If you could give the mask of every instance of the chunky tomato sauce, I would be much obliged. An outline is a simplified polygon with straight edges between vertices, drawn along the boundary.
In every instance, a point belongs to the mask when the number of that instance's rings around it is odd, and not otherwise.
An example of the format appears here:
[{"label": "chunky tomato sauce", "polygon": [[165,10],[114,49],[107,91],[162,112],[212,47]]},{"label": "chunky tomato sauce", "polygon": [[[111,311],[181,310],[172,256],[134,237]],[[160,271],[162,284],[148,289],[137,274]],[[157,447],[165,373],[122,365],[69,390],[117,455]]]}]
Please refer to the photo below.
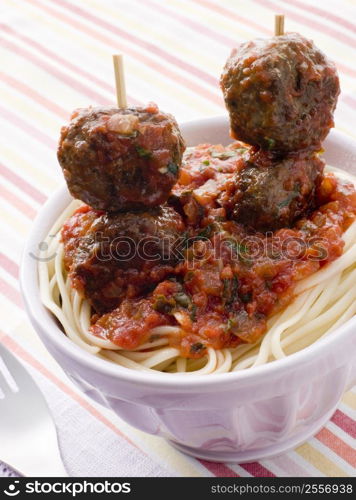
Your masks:
[{"label": "chunky tomato sauce", "polygon": [[301,219],[291,228],[284,228],[266,234],[248,231],[244,226],[228,219],[225,202],[231,196],[236,172],[242,168],[246,145],[237,142],[226,148],[221,146],[201,145],[186,153],[178,182],[168,203],[181,214],[186,228],[180,246],[181,257],[168,276],[143,295],[125,298],[117,308],[101,316],[93,315],[92,332],[97,336],[108,339],[125,349],[131,349],[153,339],[150,332],[154,326],[180,326],[180,334],[170,336],[170,344],[179,348],[183,357],[196,358],[204,356],[209,345],[218,349],[236,346],[241,343],[255,343],[265,332],[268,318],[291,303],[295,284],[342,255],[344,245],[342,234],[356,218],[356,193],[353,184],[339,180],[331,173],[325,173],[316,193],[316,209],[305,218]]}]

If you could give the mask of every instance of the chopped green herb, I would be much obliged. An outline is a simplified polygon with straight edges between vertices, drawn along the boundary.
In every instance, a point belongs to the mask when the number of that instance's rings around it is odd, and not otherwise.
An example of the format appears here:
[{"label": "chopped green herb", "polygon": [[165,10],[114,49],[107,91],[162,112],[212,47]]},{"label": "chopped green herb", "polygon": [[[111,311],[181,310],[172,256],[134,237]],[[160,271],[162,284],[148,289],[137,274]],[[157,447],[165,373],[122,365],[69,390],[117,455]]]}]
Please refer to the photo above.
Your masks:
[{"label": "chopped green herb", "polygon": [[192,354],[196,354],[201,352],[202,351],[206,349],[206,346],[203,344],[199,342],[196,343],[191,345],[190,351]]},{"label": "chopped green herb", "polygon": [[190,317],[193,322],[197,321],[196,320],[197,307],[196,307],[195,303],[192,303],[191,308]]},{"label": "chopped green herb", "polygon": [[155,301],[152,306],[154,310],[164,314],[170,314],[175,305],[175,301],[173,299],[169,299],[163,295],[158,295],[155,300]]},{"label": "chopped green herb", "polygon": [[282,202],[278,203],[278,207],[281,208],[283,208],[289,205],[293,200],[294,199],[300,195],[300,184],[298,183],[297,182],[292,193],[289,194]]},{"label": "chopped green herb", "polygon": [[185,308],[187,308],[191,305],[191,301],[188,295],[183,292],[179,292],[174,295],[174,298],[177,304]]},{"label": "chopped green herb", "polygon": [[238,256],[242,256],[248,253],[248,248],[246,244],[240,243],[233,239],[228,239],[230,240],[226,240],[226,242],[234,251]]},{"label": "chopped green herb", "polygon": [[177,164],[173,162],[169,162],[167,166],[168,171],[174,175],[176,175],[178,172],[179,168]]},{"label": "chopped green herb", "polygon": [[167,278],[167,282],[168,281],[172,282],[177,283],[177,278],[175,276],[171,276]]},{"label": "chopped green herb", "polygon": [[150,336],[148,341],[151,343],[151,342],[155,342],[155,341],[160,339],[161,337],[161,336],[157,334],[154,334]]},{"label": "chopped green herb", "polygon": [[234,318],[229,318],[227,322],[225,327],[226,331],[228,331],[233,330],[231,329],[235,326],[236,320],[235,322]]},{"label": "chopped green herb", "polygon": [[226,305],[231,305],[236,297],[239,283],[237,276],[233,276],[233,278],[229,279],[223,279],[223,298]]},{"label": "chopped green herb", "polygon": [[227,159],[232,157],[237,156],[237,152],[235,150],[232,150],[228,151],[222,151],[224,152],[213,151],[211,152],[211,156],[214,158],[218,158],[222,160]]},{"label": "chopped green herb", "polygon": [[201,238],[208,238],[212,235],[213,229],[213,225],[211,224],[207,226],[197,235]]},{"label": "chopped green herb", "polygon": [[212,236],[214,229],[214,224],[209,224],[204,228],[196,235],[188,240],[190,244],[191,244],[196,241],[203,239],[208,239]]},{"label": "chopped green herb", "polygon": [[210,165],[210,161],[209,160],[205,160],[201,163],[203,163],[203,165],[209,166]]},{"label": "chopped green herb", "polygon": [[249,303],[251,301],[252,297],[252,293],[250,291],[249,293],[243,294],[240,295],[240,297],[243,303]]},{"label": "chopped green herb", "polygon": [[142,147],[138,146],[136,146],[136,150],[139,156],[145,158],[150,158],[152,156],[152,152]]},{"label": "chopped green herb", "polygon": [[272,150],[274,148],[275,144],[275,140],[271,138],[265,137],[265,142],[266,140],[268,147],[267,145],[267,149]]}]

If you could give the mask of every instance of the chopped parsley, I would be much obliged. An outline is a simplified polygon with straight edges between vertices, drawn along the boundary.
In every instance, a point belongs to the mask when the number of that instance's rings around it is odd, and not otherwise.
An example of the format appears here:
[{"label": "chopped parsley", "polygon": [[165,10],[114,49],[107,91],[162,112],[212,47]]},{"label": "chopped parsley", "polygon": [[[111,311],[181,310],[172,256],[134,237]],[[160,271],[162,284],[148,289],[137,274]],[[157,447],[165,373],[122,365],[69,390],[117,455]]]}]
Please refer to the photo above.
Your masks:
[{"label": "chopped parsley", "polygon": [[227,322],[225,327],[226,331],[231,331],[236,324],[236,320],[233,318],[229,318]]},{"label": "chopped parsley", "polygon": [[174,298],[177,304],[185,308],[187,308],[191,305],[191,301],[188,295],[183,292],[179,292],[174,295]]},{"label": "chopped parsley", "polygon": [[278,203],[278,206],[280,209],[285,207],[289,205],[292,201],[300,195],[300,184],[298,183],[297,182],[294,188],[294,189],[282,202]]},{"label": "chopped parsley", "polygon": [[211,152],[211,156],[214,158],[218,158],[222,160],[237,156],[237,151],[235,150],[232,150],[228,151],[221,151],[223,152],[213,151]]},{"label": "chopped parsley", "polygon": [[209,225],[207,225],[203,230],[198,233],[197,237],[202,238],[208,238],[212,235],[213,231],[213,225],[211,224]]},{"label": "chopped parsley", "polygon": [[195,354],[199,353],[207,348],[206,347],[203,343],[198,342],[191,345],[190,352],[191,354]]},{"label": "chopped parsley", "polygon": [[172,299],[168,299],[166,296],[162,295],[158,295],[155,300],[155,301],[152,306],[154,310],[163,314],[170,314],[175,305],[175,301]]},{"label": "chopped parsley", "polygon": [[275,140],[271,138],[266,137],[264,138],[267,143],[267,149],[272,150],[275,146],[275,142],[276,142]]},{"label": "chopped parsley", "polygon": [[152,152],[142,147],[138,146],[136,146],[136,150],[139,156],[143,158],[151,158],[152,156]]},{"label": "chopped parsley", "polygon": [[208,166],[210,165],[210,161],[208,160],[204,160],[202,163],[203,165]]},{"label": "chopped parsley", "polygon": [[234,251],[238,256],[243,256],[247,254],[248,252],[248,248],[246,244],[240,243],[237,241],[233,239],[229,239],[225,241]]},{"label": "chopped parsley", "polygon": [[237,276],[233,276],[233,278],[229,279],[223,279],[223,298],[226,305],[231,305],[235,298],[236,297],[239,283]]},{"label": "chopped parsley", "polygon": [[205,240],[209,239],[212,235],[214,231],[214,224],[209,224],[204,228],[197,234],[191,238],[190,237],[187,241],[189,245],[189,246],[196,241],[201,240]]},{"label": "chopped parsley", "polygon": [[251,302],[252,297],[252,293],[250,292],[243,294],[240,295],[241,300],[243,303],[247,303]]},{"label": "chopped parsley", "polygon": [[196,320],[197,312],[197,308],[195,304],[196,303],[192,303],[191,308],[190,317],[193,322],[197,321]]},{"label": "chopped parsley", "polygon": [[168,171],[172,174],[175,175],[178,173],[179,168],[177,164],[173,162],[169,162],[167,166]]}]

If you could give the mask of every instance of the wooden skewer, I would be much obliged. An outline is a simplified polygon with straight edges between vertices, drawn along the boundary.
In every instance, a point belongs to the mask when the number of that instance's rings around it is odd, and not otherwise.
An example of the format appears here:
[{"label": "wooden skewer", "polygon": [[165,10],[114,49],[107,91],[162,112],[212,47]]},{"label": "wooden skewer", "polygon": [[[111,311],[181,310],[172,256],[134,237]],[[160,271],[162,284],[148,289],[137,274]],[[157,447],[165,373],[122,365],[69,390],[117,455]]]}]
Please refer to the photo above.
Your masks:
[{"label": "wooden skewer", "polygon": [[275,36],[285,35],[284,34],[284,15],[280,14],[282,15],[275,15]]},{"label": "wooden skewer", "polygon": [[125,83],[124,73],[123,60],[123,56],[120,54],[116,55],[113,55],[113,60],[115,77],[116,87],[117,103],[119,108],[127,108],[127,101]]}]

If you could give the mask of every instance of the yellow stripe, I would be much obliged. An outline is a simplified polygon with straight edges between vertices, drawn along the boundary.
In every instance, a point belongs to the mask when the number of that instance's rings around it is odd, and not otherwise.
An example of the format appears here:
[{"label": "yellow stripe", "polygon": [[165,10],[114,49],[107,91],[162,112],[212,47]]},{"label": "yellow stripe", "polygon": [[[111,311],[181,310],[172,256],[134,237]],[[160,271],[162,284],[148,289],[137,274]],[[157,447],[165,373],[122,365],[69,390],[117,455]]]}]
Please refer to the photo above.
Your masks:
[{"label": "yellow stripe", "polygon": [[[34,125],[50,137],[56,137],[59,132],[59,119],[55,119],[52,114],[48,114],[43,108],[43,107],[31,100],[31,98],[22,94],[18,94],[10,90],[10,87],[1,84],[1,99],[3,103],[5,102],[9,112],[13,111],[19,116],[23,115],[28,123]],[[7,104],[11,102],[11,107]]]},{"label": "yellow stripe", "polygon": [[307,461],[311,463],[314,467],[318,469],[324,474],[330,477],[349,477],[347,473],[340,468],[333,462],[319,451],[314,448],[311,444],[305,443],[297,448],[295,451],[302,457]]},{"label": "yellow stripe", "polygon": [[350,391],[346,393],[345,394],[342,399],[343,400],[341,401],[354,410],[356,410],[356,394]]},{"label": "yellow stripe", "polygon": [[[21,177],[44,193],[48,193],[54,190],[62,181],[59,175],[60,173],[60,168],[56,161],[55,150],[53,153],[53,167],[44,168],[44,165],[40,163],[34,158],[32,163],[31,163],[22,158],[14,149],[9,147],[4,142],[1,146],[1,157],[4,158],[6,164],[12,168]],[[58,175],[56,178],[56,173],[54,169],[58,169]],[[28,175],[24,175],[25,172]]]},{"label": "yellow stripe", "polygon": [[13,207],[9,202],[5,202],[0,199],[0,203],[1,217],[3,221],[2,228],[6,227],[9,232],[16,232],[17,238],[20,233],[23,237],[28,234],[30,229],[31,221],[22,214],[17,208]]}]

